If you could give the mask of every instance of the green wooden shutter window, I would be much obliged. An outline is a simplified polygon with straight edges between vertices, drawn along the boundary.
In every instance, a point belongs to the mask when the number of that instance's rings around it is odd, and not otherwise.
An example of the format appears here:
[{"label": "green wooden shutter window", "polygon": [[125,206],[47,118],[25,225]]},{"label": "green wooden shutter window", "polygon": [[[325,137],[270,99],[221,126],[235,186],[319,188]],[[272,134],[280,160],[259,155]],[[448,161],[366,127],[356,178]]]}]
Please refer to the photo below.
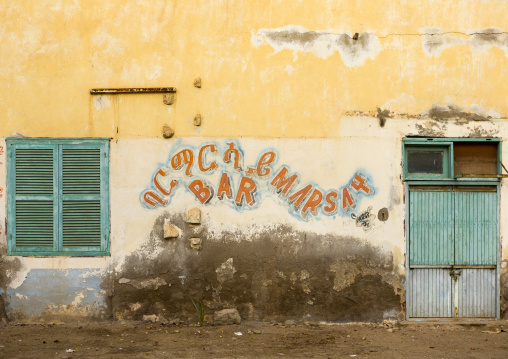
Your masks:
[{"label": "green wooden shutter window", "polygon": [[46,247],[53,248],[54,232],[53,210],[54,206],[52,201],[16,201],[16,247]]},{"label": "green wooden shutter window", "polygon": [[100,178],[100,149],[96,148],[79,149],[67,148],[63,148],[62,174],[63,203],[62,207],[63,221],[63,227],[62,236],[64,249],[71,247],[76,247],[97,246],[100,250],[101,238],[101,231]]},{"label": "green wooden shutter window", "polygon": [[55,182],[55,168],[54,164],[55,152],[55,147],[44,146],[35,148],[18,148],[15,153],[15,242],[15,246],[34,251],[43,250],[54,250],[55,244],[54,210],[56,201],[54,188]]},{"label": "green wooden shutter window", "polygon": [[68,195],[77,194],[75,195],[95,194],[100,195],[100,149],[71,149],[63,148],[63,194]]},{"label": "green wooden shutter window", "polygon": [[100,201],[63,201],[63,247],[100,246],[101,242],[101,230]]},{"label": "green wooden shutter window", "polygon": [[16,194],[21,195],[48,195],[53,196],[53,179],[54,175],[53,156],[53,149],[18,149],[16,152]]},{"label": "green wooden shutter window", "polygon": [[109,196],[108,191],[109,161],[108,140],[61,140],[39,139],[8,139],[8,179],[7,183],[8,211],[8,253],[15,255],[107,255],[109,251]]}]

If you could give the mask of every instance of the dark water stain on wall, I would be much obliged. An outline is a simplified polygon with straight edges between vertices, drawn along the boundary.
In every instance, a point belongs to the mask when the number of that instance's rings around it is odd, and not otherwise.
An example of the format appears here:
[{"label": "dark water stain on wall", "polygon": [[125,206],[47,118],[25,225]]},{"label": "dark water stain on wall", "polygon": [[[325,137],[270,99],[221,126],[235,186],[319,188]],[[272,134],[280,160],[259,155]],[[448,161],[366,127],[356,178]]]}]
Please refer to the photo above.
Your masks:
[{"label": "dark water stain on wall", "polygon": [[484,29],[478,30],[471,35],[470,41],[470,45],[472,49],[479,48],[479,49],[494,46],[498,47],[507,52],[508,48],[508,34],[501,29],[493,27],[489,27]]},{"label": "dark water stain on wall", "polygon": [[8,312],[8,301],[7,299],[8,287],[12,280],[11,275],[20,271],[22,266],[20,260],[14,257],[7,258],[7,251],[5,245],[0,248],[0,320],[4,318],[9,319],[7,314]]},{"label": "dark water stain on wall", "polygon": [[445,122],[431,121],[427,121],[421,124],[417,123],[415,126],[418,136],[431,137],[444,137],[447,129],[447,123]]},{"label": "dark water stain on wall", "polygon": [[500,287],[501,307],[500,319],[508,319],[508,260],[504,260],[499,264],[501,264],[500,277],[501,289]]},{"label": "dark water stain on wall", "polygon": [[[193,225],[186,223],[181,215],[171,217],[171,222],[182,230],[183,235],[177,239],[168,241],[163,238],[163,221],[170,216],[166,212],[156,220],[148,242],[137,251],[127,257],[121,270],[117,272],[110,271],[103,283],[103,289],[110,295],[109,304],[112,315],[117,318],[140,320],[145,315],[157,315],[167,319],[176,318],[197,318],[192,300],[202,299],[207,315],[224,308],[238,308],[243,319],[260,320],[290,318],[298,319],[307,315],[332,321],[380,321],[387,312],[397,314],[401,307],[401,298],[395,294],[397,284],[393,273],[392,256],[356,238],[298,232],[285,225],[259,231],[249,236],[238,232],[224,232],[218,236],[208,231],[206,225]],[[190,237],[201,237],[203,247],[199,252],[189,247]]]},{"label": "dark water stain on wall", "polygon": [[281,29],[277,30],[274,30],[265,34],[266,38],[272,41],[276,44],[280,46],[289,43],[294,43],[300,46],[305,47],[310,45],[314,42],[318,40],[323,35],[314,31],[300,32],[288,29]]},{"label": "dark water stain on wall", "polygon": [[430,109],[428,113],[429,117],[435,120],[463,119],[470,121],[487,121],[490,119],[483,115],[477,113],[464,111],[460,107],[451,105],[444,106],[440,105],[435,105]]}]

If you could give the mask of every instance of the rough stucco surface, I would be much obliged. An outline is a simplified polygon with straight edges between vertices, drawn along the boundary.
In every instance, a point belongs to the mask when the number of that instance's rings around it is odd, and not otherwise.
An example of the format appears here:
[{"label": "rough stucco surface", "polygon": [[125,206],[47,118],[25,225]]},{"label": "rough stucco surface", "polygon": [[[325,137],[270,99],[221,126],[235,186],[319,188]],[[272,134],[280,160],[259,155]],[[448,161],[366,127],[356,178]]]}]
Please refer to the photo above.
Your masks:
[{"label": "rough stucco surface", "polygon": [[[154,314],[170,319],[194,317],[192,300],[203,299],[207,313],[236,306],[244,319],[313,317],[337,321],[370,321],[405,313],[406,198],[402,174],[402,137],[508,137],[508,86],[508,1],[454,1],[332,0],[294,1],[289,9],[286,1],[175,1],[46,1],[33,2],[0,2],[0,232],[0,317],[16,320],[140,318]],[[88,258],[50,257],[10,257],[6,255],[6,138],[10,136],[49,137],[110,137],[110,184],[111,256]],[[270,186],[273,175],[284,166],[300,177],[296,188],[312,187],[300,209]],[[208,147],[204,162],[208,166],[215,160],[221,168],[200,171],[195,162],[187,177],[169,162],[178,151],[189,150],[197,158],[203,146],[216,144],[217,154]],[[301,214],[308,199],[334,191],[341,192],[346,186],[356,200],[330,214],[324,212],[325,202]],[[176,87],[172,99],[160,94],[91,96],[92,88]],[[222,173],[227,173],[234,195],[200,201],[189,188],[195,179],[217,194]],[[508,253],[506,221],[501,220],[501,310],[508,304],[506,264]],[[277,157],[267,178],[260,177],[256,165],[267,151]],[[222,159],[230,142],[242,148],[239,169]],[[247,193],[235,200],[243,179],[257,184],[252,203],[246,204]],[[162,188],[169,188],[171,178],[180,181],[173,194],[160,197],[154,179],[158,172]],[[501,218],[506,218],[508,189],[501,181]],[[354,178],[367,181],[372,192],[351,189]],[[184,219],[190,209],[199,208],[201,219],[191,223]],[[375,216],[381,208],[388,208],[389,219],[384,223]],[[200,127],[192,121],[199,113]]]},{"label": "rough stucco surface", "polygon": [[[400,133],[420,136],[424,130],[447,137],[474,136],[480,132],[496,136],[507,129],[501,120],[467,121],[453,119],[425,120],[388,118],[385,128],[380,126],[377,118],[352,117],[342,121],[340,130],[347,139],[291,139],[277,140],[237,139],[236,143],[242,154],[241,171],[234,170],[234,161],[224,163],[223,154],[232,139],[208,138],[180,140],[121,140],[111,143],[111,257],[89,258],[46,258],[12,257],[2,257],[3,315],[13,320],[25,321],[103,319],[141,319],[146,315],[155,315],[161,318],[186,320],[195,316],[192,300],[203,300],[207,314],[226,308],[238,308],[243,319],[294,319],[315,318],[336,321],[378,321],[386,317],[403,317],[405,309],[405,203],[403,183],[399,181],[401,173]],[[347,185],[355,173],[362,173],[374,192],[370,195],[354,192],[356,208],[347,212],[340,210],[332,216],[324,216],[321,206],[318,212],[302,218],[269,184],[275,172],[285,166],[301,177],[295,191],[310,182],[325,191]],[[211,183],[216,192],[221,172],[230,173],[234,190],[238,190],[239,179],[260,160],[260,156],[270,149],[277,149],[277,161],[268,166],[272,171],[268,179],[252,177],[258,184],[257,201],[252,208],[244,202],[240,207],[233,202],[234,198],[213,199],[204,206],[186,187],[192,180],[203,179]],[[216,161],[218,168],[211,173],[200,171],[197,163],[189,170],[193,175],[187,178],[186,167],[171,171],[171,175],[159,177],[161,184],[167,187],[171,179],[178,179],[180,184],[166,206],[147,207],[142,194],[154,189],[152,181],[159,168],[168,167],[175,154],[186,148],[198,153],[201,147],[217,144],[217,153],[208,152],[206,165]],[[356,220],[366,210],[373,214],[383,207],[388,208],[389,218],[385,223],[374,217],[368,227],[359,226]],[[501,293],[505,305],[506,268],[502,270]],[[352,162],[350,149],[368,144],[369,151],[356,151]],[[163,238],[166,224],[174,226],[173,237]],[[200,250],[191,248],[190,238],[200,238]],[[505,186],[501,186],[501,217],[504,212]],[[136,156],[135,153],[150,153],[152,156]],[[44,289],[39,282],[49,283]],[[502,259],[507,247],[503,245]]]},{"label": "rough stucco surface", "polygon": [[[291,318],[302,319],[306,316],[336,321],[381,321],[384,315],[392,318],[401,310],[400,299],[393,288],[402,284],[394,282],[392,258],[390,254],[380,252],[378,248],[351,237],[310,235],[282,226],[256,233],[255,239],[246,237],[240,242],[229,239],[236,234],[226,232],[212,240],[205,226],[194,231],[182,220],[182,216],[164,213],[154,223],[154,229],[143,249],[158,252],[157,256],[149,261],[139,251],[127,257],[120,270],[110,272],[113,277],[105,279],[103,287],[110,295],[113,315],[119,319],[142,319],[144,315],[155,314],[166,319],[194,317],[195,313],[191,300],[202,299],[208,311],[232,307],[238,308],[243,319],[274,319]],[[190,232],[202,238],[204,249],[198,252],[188,246],[186,237],[171,241],[164,240],[162,233],[162,223],[167,216],[186,233]],[[148,283],[157,277],[158,286],[138,286],[131,283]],[[346,277],[347,283],[339,284]]]},{"label": "rough stucco surface", "polygon": [[[5,55],[0,58],[0,112],[4,114],[0,126],[2,137],[18,132],[31,136],[70,137],[160,138],[162,125],[168,124],[180,136],[339,137],[340,133],[333,129],[347,111],[374,111],[389,102],[398,114],[423,115],[434,105],[475,107],[505,119],[508,115],[505,86],[508,66],[506,29],[508,5],[505,1],[438,1],[415,2],[386,0],[365,1],[335,0],[295,1],[289,10],[285,1],[243,1],[209,3],[201,0],[179,1],[172,0],[136,1],[126,4],[122,1],[45,1],[35,3],[3,2],[0,6],[0,52]],[[89,97],[90,88],[119,87],[154,87],[173,86],[179,90],[174,105],[167,107],[158,95]],[[191,120],[199,111],[204,117],[200,129],[192,127]],[[198,75],[204,85],[198,89],[192,85]]]},{"label": "rough stucco surface", "polygon": [[508,319],[507,313],[508,309],[508,262],[505,258],[501,263],[500,278],[500,284],[501,286],[500,291],[501,303],[500,307],[501,313],[501,318],[503,318]]}]

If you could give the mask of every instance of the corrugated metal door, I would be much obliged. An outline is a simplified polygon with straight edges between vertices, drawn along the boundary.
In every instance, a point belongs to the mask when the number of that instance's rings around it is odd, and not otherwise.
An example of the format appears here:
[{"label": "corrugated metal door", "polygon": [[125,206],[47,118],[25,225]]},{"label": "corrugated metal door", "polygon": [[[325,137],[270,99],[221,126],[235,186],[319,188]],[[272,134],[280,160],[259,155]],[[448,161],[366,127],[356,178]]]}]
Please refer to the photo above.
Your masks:
[{"label": "corrugated metal door", "polygon": [[496,298],[497,230],[498,223],[497,212],[497,193],[495,187],[486,188],[476,187],[454,187],[455,221],[455,256],[454,267],[457,274],[455,286],[456,299],[454,300],[455,312],[455,317],[484,318],[496,317]]},{"label": "corrugated metal door", "polygon": [[452,300],[452,284],[450,280],[449,271],[454,259],[454,229],[453,224],[454,218],[453,211],[449,210],[453,207],[453,193],[451,187],[412,187],[410,194],[410,214],[409,218],[410,238],[409,256],[411,265],[409,282],[410,286],[408,301],[409,316],[417,318],[439,318],[451,316]]},{"label": "corrugated metal door", "polygon": [[497,215],[497,196],[496,187],[460,187],[456,186],[434,187],[421,187],[411,186],[410,190],[409,213],[409,247],[408,300],[407,305],[409,318],[445,318],[456,317],[479,318],[492,318],[496,317],[497,239],[498,220]]}]

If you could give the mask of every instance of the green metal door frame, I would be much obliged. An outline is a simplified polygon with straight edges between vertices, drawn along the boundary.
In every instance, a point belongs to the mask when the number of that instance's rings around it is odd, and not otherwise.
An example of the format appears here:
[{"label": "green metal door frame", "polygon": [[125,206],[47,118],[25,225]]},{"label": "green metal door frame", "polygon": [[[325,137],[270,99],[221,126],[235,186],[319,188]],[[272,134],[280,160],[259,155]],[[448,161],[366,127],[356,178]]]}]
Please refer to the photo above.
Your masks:
[{"label": "green metal door frame", "polygon": [[[409,276],[410,270],[410,230],[409,226],[410,210],[409,199],[410,201],[410,187],[415,185],[422,186],[448,186],[452,185],[469,186],[474,187],[487,186],[496,187],[497,202],[496,215],[497,213],[496,241],[496,291],[495,295],[496,301],[496,318],[433,318],[428,320],[453,321],[458,319],[463,320],[472,320],[476,321],[481,320],[500,320],[500,303],[499,299],[500,289],[500,202],[500,184],[498,180],[467,180],[461,179],[459,180],[454,180],[414,181],[406,181],[405,186],[406,210],[405,226],[406,242],[406,278],[410,280]],[[406,319],[413,321],[421,321],[427,319],[411,318],[409,316],[410,310],[409,306],[410,304],[406,295]],[[405,288],[409,289],[411,285],[407,284]]]}]

